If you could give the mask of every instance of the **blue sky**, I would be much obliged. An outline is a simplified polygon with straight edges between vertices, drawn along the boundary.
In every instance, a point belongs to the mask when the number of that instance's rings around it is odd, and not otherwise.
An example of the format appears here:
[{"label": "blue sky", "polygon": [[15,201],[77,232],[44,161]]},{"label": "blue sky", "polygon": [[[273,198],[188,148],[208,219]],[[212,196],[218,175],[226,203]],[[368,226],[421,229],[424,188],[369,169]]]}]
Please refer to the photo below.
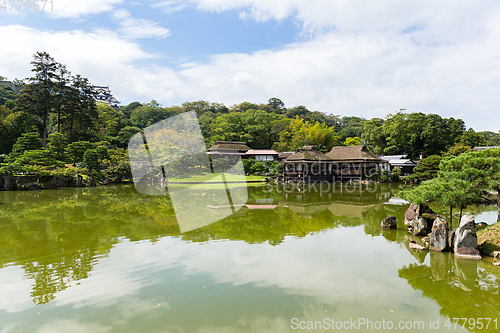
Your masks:
[{"label": "blue sky", "polygon": [[500,119],[497,115],[500,99],[500,5],[497,1],[468,2],[440,1],[403,2],[399,1],[319,0],[158,0],[145,1],[107,0],[53,0],[54,11],[0,11],[0,36],[2,40],[0,74],[10,79],[30,77],[31,57],[37,51],[46,51],[74,73],[83,75],[96,85],[109,85],[114,95],[125,105],[133,101],[148,102],[154,98],[165,106],[178,105],[186,101],[203,100],[223,103],[228,106],[245,101],[264,103],[271,97],[281,98],[287,106],[304,105],[310,109],[343,116],[382,117],[401,108],[406,108],[408,112],[437,113],[444,117],[463,118],[474,130],[500,130]]}]

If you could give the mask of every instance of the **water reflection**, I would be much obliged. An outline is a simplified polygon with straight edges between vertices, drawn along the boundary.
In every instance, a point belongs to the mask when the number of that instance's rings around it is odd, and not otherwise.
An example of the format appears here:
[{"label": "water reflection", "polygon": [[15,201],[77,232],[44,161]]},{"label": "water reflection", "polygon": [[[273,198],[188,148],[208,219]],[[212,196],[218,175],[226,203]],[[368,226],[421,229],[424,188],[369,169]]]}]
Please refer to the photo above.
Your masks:
[{"label": "water reflection", "polygon": [[[380,221],[388,215],[403,216],[406,205],[390,204],[396,190],[390,187],[371,188],[361,185],[336,186],[325,192],[318,189],[259,186],[248,188],[249,201],[236,214],[215,223],[181,234],[170,202],[161,197],[144,197],[127,186],[33,192],[0,192],[0,273],[3,279],[0,286],[16,292],[7,292],[0,304],[0,323],[3,311],[22,314],[32,308],[28,305],[10,304],[26,300],[18,296],[27,289],[32,301],[43,310],[46,305],[63,308],[86,308],[99,322],[80,321],[77,317],[39,322],[38,327],[91,327],[104,330],[111,328],[124,331],[131,319],[158,325],[157,331],[178,328],[185,331],[210,330],[247,331],[267,325],[277,331],[289,331],[289,318],[300,316],[321,319],[325,312],[338,318],[348,318],[355,313],[383,318],[389,316],[420,319],[424,316],[439,316],[439,310],[465,301],[454,297],[472,298],[477,306],[484,306],[478,298],[491,299],[488,315],[499,312],[498,281],[491,264],[453,259],[449,254],[422,252],[404,248],[409,239],[402,221],[398,221],[398,230],[380,230]],[[420,290],[425,297],[411,300],[412,288]],[[14,279],[22,269],[23,281],[31,281],[29,287]],[[467,314],[467,307],[454,310],[462,317]],[[202,189],[197,195],[207,195],[210,189]],[[213,320],[211,325],[205,325],[205,318]],[[442,315],[456,314],[442,310]]]},{"label": "water reflection", "polygon": [[[441,308],[441,314],[449,318],[497,318],[500,312],[499,284],[500,272],[488,262],[459,258],[455,258],[452,253],[444,253],[432,251],[428,252],[429,259],[428,264],[410,264],[403,267],[399,270],[399,276],[407,280],[413,288],[422,292],[423,296],[434,300]],[[498,331],[498,327],[491,324],[488,331]],[[466,325],[466,328],[472,331],[484,331],[484,329],[475,329]]]}]

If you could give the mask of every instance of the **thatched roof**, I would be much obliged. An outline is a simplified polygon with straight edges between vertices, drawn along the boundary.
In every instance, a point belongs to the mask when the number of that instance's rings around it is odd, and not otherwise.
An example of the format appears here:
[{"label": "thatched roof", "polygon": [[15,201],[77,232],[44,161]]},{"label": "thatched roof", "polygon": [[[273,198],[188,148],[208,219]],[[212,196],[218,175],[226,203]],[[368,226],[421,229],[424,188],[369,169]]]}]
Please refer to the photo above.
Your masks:
[{"label": "thatched roof", "polygon": [[336,162],[338,161],[345,162],[384,162],[383,160],[368,151],[365,145],[359,145],[355,146],[339,146],[333,147],[331,151],[325,155],[327,156]]},{"label": "thatched roof", "polygon": [[220,141],[216,141],[214,145],[207,150],[210,151],[235,151],[243,153],[247,152],[251,148],[247,146],[245,142]]},{"label": "thatched roof", "polygon": [[313,146],[306,146],[299,148],[290,156],[286,158],[285,162],[318,162],[322,161],[327,162],[332,162],[331,158],[320,152]]}]

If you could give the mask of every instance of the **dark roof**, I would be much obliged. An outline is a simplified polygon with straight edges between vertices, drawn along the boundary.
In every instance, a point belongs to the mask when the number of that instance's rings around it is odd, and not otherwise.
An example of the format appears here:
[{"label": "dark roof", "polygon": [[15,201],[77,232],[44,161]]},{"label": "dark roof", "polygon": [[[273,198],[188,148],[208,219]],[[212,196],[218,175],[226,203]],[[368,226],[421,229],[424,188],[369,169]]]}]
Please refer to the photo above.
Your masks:
[{"label": "dark roof", "polygon": [[236,151],[244,153],[251,149],[247,146],[245,142],[220,141],[216,141],[214,145],[207,150],[210,151]]},{"label": "dark roof", "polygon": [[333,147],[331,151],[325,155],[335,161],[350,162],[364,161],[379,162],[384,162],[383,160],[368,151],[365,145],[359,145],[355,146],[339,146]]},{"label": "dark roof", "polygon": [[293,154],[293,152],[280,152],[278,158],[282,159],[286,159],[287,158]]},{"label": "dark roof", "polygon": [[320,152],[313,146],[306,146],[299,148],[290,156],[286,158],[285,162],[305,162],[326,161],[324,162],[332,161],[331,158]]}]

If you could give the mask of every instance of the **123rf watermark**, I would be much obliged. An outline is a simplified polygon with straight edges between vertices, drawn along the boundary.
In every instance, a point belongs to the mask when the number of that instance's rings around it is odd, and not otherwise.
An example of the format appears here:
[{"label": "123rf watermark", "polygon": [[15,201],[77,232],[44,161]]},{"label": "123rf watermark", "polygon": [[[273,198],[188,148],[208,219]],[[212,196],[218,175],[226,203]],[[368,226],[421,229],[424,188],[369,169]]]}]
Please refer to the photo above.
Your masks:
[{"label": "123rf watermark", "polygon": [[1,4],[0,6],[0,10],[7,11],[35,11],[33,12],[42,11],[53,11],[54,7],[53,0],[0,0]]},{"label": "123rf watermark", "polygon": [[431,319],[427,321],[392,321],[383,319],[374,321],[367,318],[352,318],[348,320],[335,320],[331,318],[324,318],[322,321],[318,320],[314,321],[310,320],[307,321],[296,318],[291,318],[291,328],[295,330],[316,330],[320,329],[327,330],[385,330],[420,330],[424,331],[435,330],[458,330],[463,329],[494,330],[498,330],[498,318],[449,318],[445,320],[439,318],[435,320]]}]

